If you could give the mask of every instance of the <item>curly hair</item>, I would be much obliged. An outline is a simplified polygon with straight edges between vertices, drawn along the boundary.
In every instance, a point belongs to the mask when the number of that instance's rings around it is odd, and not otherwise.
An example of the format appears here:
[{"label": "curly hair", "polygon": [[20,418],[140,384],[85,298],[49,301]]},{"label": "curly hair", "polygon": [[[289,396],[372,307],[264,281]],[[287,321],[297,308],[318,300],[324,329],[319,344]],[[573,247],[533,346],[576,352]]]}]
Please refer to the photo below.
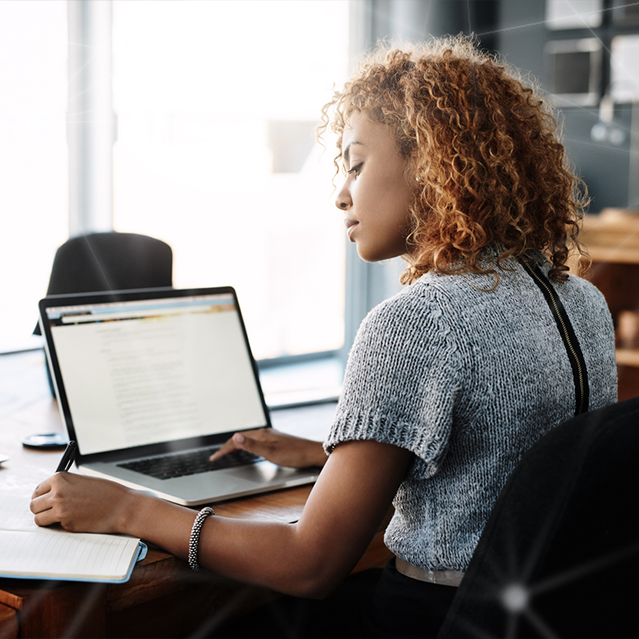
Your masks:
[{"label": "curly hair", "polygon": [[[340,151],[333,162],[340,173],[342,136],[352,114],[362,113],[389,128],[416,184],[414,200],[410,208],[411,229],[407,241],[409,266],[402,275],[401,283],[411,283],[426,272],[459,273],[493,273],[499,281],[495,267],[510,256],[524,257],[533,250],[542,250],[551,262],[550,277],[556,281],[565,280],[569,256],[573,251],[585,255],[577,237],[587,201],[586,185],[572,172],[559,137],[557,119],[538,94],[495,57],[478,50],[474,39],[458,35],[396,50],[384,44],[361,65],[352,79],[323,107],[320,135],[329,127],[338,135],[337,145]],[[498,255],[487,264],[484,257],[489,246],[499,246]]]}]

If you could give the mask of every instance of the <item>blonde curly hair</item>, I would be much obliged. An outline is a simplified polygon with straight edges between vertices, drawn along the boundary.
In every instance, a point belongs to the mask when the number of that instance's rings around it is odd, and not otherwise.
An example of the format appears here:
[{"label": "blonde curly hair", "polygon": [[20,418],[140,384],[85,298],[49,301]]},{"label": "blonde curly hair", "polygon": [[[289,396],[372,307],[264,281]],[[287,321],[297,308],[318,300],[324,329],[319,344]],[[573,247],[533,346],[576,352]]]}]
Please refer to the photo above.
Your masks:
[{"label": "blonde curly hair", "polygon": [[[409,266],[402,275],[401,283],[411,283],[428,271],[447,273],[492,273],[499,277],[494,267],[510,256],[524,257],[534,249],[543,251],[552,263],[550,275],[555,281],[566,280],[570,252],[585,253],[577,238],[587,199],[585,186],[569,166],[552,111],[531,87],[526,86],[516,72],[494,57],[478,50],[474,39],[460,36],[395,49],[383,44],[358,69],[354,77],[323,107],[319,136],[329,127],[336,133],[339,152],[334,161],[338,173],[342,167],[342,136],[352,114],[362,113],[388,127],[416,182],[415,197],[410,209],[411,230],[407,240]],[[500,254],[487,265],[484,258],[490,245],[500,247]]]}]

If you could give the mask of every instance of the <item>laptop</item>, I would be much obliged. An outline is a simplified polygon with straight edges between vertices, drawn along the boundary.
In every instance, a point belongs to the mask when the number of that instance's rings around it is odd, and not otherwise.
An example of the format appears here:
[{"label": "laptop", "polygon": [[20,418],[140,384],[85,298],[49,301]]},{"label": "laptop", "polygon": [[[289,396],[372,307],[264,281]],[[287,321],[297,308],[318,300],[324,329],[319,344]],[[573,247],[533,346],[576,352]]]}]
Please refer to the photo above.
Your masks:
[{"label": "laptop", "polygon": [[49,296],[39,302],[39,319],[54,387],[68,435],[78,443],[77,467],[85,474],[107,478],[183,505],[191,506],[314,482],[320,469],[292,469],[279,467],[265,460],[242,452],[211,466],[208,457],[235,432],[270,426],[270,420],[236,294],[232,287],[187,289],[164,288]]}]

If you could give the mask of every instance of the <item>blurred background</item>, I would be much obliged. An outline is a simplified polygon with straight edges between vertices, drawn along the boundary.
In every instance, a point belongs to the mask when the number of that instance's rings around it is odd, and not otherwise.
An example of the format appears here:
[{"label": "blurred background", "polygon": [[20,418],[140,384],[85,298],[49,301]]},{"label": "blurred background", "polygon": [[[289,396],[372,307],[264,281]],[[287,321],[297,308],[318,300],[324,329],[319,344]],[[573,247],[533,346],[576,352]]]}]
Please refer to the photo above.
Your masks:
[{"label": "blurred background", "polygon": [[346,240],[342,217],[333,204],[333,139],[324,151],[313,137],[322,106],[373,44],[383,38],[413,41],[444,34],[476,33],[483,48],[496,51],[536,79],[561,112],[566,146],[592,197],[591,214],[610,208],[639,208],[639,2],[616,0],[195,0],[2,0],[0,8],[0,351],[30,348],[38,301],[45,293],[55,251],[69,236],[110,229],[152,235],[172,245],[175,287],[230,285],[237,287],[254,353],[264,369],[300,363],[323,373],[323,386],[339,385],[343,363],[359,322],[373,305],[397,291],[402,260],[372,265],[361,263]]}]

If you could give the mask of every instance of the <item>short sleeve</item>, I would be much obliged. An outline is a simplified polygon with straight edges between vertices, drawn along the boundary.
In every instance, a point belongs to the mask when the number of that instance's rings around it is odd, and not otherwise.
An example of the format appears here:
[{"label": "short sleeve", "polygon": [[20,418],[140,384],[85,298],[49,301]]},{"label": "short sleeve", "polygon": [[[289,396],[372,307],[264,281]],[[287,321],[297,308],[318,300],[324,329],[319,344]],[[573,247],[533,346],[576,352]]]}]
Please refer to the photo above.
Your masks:
[{"label": "short sleeve", "polygon": [[418,457],[412,472],[427,476],[435,474],[445,454],[450,436],[455,402],[461,388],[461,359],[455,336],[443,313],[434,291],[424,286],[419,291],[412,290],[415,284],[374,309],[363,321],[349,355],[342,394],[337,409],[335,420],[324,447],[329,454],[340,442],[354,440],[373,440],[406,448]]}]

